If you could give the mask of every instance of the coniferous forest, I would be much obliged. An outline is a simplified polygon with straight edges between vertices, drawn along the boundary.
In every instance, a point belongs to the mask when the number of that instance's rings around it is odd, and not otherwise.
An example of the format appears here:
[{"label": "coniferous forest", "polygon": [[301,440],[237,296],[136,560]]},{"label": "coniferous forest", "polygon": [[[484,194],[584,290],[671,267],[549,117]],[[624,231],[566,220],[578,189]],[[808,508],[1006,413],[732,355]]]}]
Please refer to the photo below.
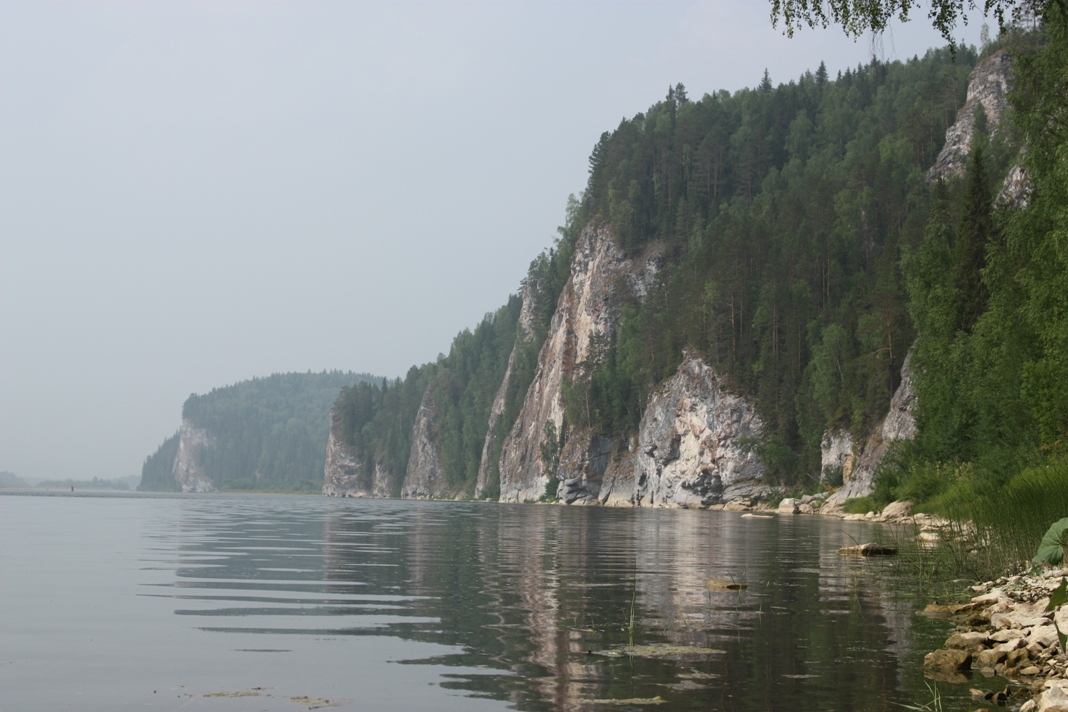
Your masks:
[{"label": "coniferous forest", "polygon": [[[757,447],[773,484],[806,490],[819,487],[820,439],[828,428],[865,432],[885,414],[907,354],[913,353],[920,437],[896,451],[879,478],[876,498],[932,500],[947,493],[966,496],[997,490],[1028,465],[1041,465],[1062,458],[1068,425],[1068,256],[1062,246],[1068,178],[1064,150],[1066,41],[1062,24],[1008,29],[981,49],[949,46],[903,62],[874,61],[830,77],[823,65],[777,86],[766,73],[756,88],[692,97],[681,83],[650,108],[602,135],[592,151],[587,189],[571,200],[556,244],[532,262],[527,280],[538,288],[530,333],[516,328],[517,299],[455,339],[450,355],[410,371],[405,380],[345,390],[337,401],[347,437],[365,453],[384,453],[397,482],[404,477],[412,422],[427,384],[446,406],[440,422],[447,453],[443,467],[451,483],[471,493],[491,402],[513,342],[520,340],[503,432],[515,421],[580,231],[592,220],[606,222],[629,255],[655,245],[665,257],[658,283],[647,299],[622,305],[619,329],[576,374],[584,398],[567,398],[567,418],[616,437],[635,431],[648,394],[677,368],[684,349],[694,349],[755,400],[768,430]],[[992,128],[980,109],[965,174],[931,181],[927,175],[966,96],[969,71],[977,62],[1002,48],[1011,54],[1016,79],[1010,117]],[[1026,198],[1013,206],[996,202],[1005,178],[1015,163],[1022,163],[1031,181]]]},{"label": "coniferous forest", "polygon": [[[182,408],[183,419],[196,427],[209,431],[215,439],[215,446],[206,450],[201,457],[205,472],[221,490],[237,490],[317,492],[321,489],[329,422],[329,409],[339,390],[355,383],[382,382],[372,375],[334,371],[330,372],[276,374],[214,389],[205,395],[191,394]],[[141,490],[171,491],[179,488],[172,473],[180,437],[175,433],[161,444],[157,451],[146,459],[142,469]]]}]

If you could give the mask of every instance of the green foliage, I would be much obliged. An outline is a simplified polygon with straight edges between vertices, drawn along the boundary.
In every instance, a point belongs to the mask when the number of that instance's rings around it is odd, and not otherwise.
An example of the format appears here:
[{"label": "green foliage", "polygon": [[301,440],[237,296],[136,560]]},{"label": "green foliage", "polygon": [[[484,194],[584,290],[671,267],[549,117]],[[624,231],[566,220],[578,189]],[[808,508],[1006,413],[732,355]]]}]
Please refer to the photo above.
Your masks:
[{"label": "green foliage", "polygon": [[[1061,606],[1068,602],[1068,579],[1062,576],[1062,580],[1058,587],[1051,593],[1049,602],[1046,608],[1046,612],[1052,612]],[[1054,625],[1057,632],[1059,644],[1062,652],[1068,650],[1068,636],[1062,631],[1054,616]],[[1060,545],[1060,558],[1056,563],[1063,561],[1064,547],[1063,542],[1065,535],[1062,529],[1059,539],[1062,543]],[[1036,556],[1036,561],[1041,555],[1041,548],[1038,556]],[[1054,527],[1055,528],[1062,523],[1059,521]],[[1068,522],[1068,520],[1062,520],[1062,522]]]},{"label": "green foliage", "polygon": [[137,490],[146,491],[180,491],[180,487],[175,480],[173,473],[173,466],[177,453],[179,441],[179,432],[165,439],[156,452],[146,458],[142,468],[142,478]]},{"label": "green foliage", "polygon": [[844,501],[842,508],[844,512],[854,514],[865,514],[872,511],[879,512],[885,504],[869,496],[867,497],[855,498]]},{"label": "green foliage", "polygon": [[425,392],[431,388],[436,412],[432,436],[440,448],[442,468],[448,484],[457,491],[473,491],[485,441],[491,405],[502,380],[515,339],[521,300],[514,295],[506,305],[493,314],[487,315],[474,331],[466,330],[457,335],[448,356],[440,356],[437,362],[411,368],[406,377],[383,385],[363,384],[342,391],[335,404],[341,420],[341,431],[363,460],[364,487],[370,488],[372,476],[376,469],[388,473],[392,479],[394,494],[399,494],[407,471],[414,421]]},{"label": "green foliage", "polygon": [[827,28],[830,24],[841,25],[845,33],[856,38],[869,32],[882,34],[893,20],[908,21],[912,12],[926,10],[933,27],[940,32],[947,42],[953,42],[952,33],[959,21],[967,22],[967,11],[980,4],[985,14],[993,13],[1003,29],[1012,18],[1026,11],[1042,13],[1050,6],[1056,6],[1058,0],[984,0],[978,3],[973,0],[931,0],[928,7],[916,0],[771,0],[773,25],[782,21],[789,37],[802,26]]},{"label": "green foliage", "polygon": [[1036,554],[1033,558],[1034,563],[1044,563],[1052,565],[1059,565],[1064,561],[1066,548],[1068,548],[1068,518],[1062,518],[1054,523],[1043,536]]},{"label": "green foliage", "polygon": [[[917,248],[906,250],[902,262],[909,294],[909,310],[918,333],[914,348],[918,438],[902,469],[884,472],[881,487],[895,496],[916,496],[948,511],[963,500],[1003,497],[1002,490],[1022,468],[1062,459],[1068,444],[1068,256],[1064,236],[1068,234],[1068,101],[1068,30],[1063,16],[1043,33],[1015,38],[1011,46],[1016,70],[1016,89],[1011,93],[1013,125],[991,138],[978,135],[965,179],[938,186],[923,240]],[[1026,151],[1020,154],[1033,184],[1024,206],[994,205],[997,182],[988,178],[1007,173],[1007,140],[1021,140]],[[1011,545],[1017,554],[1027,547]]]},{"label": "green foliage", "polygon": [[560,455],[563,443],[561,437],[562,433],[558,433],[555,423],[551,420],[547,420],[544,425],[542,442],[540,444],[540,455],[548,481],[544,498],[548,501],[554,501],[559,484],[558,470]]},{"label": "green foliage", "polygon": [[529,329],[518,324],[523,301],[515,294],[495,313],[487,315],[474,331],[465,330],[456,336],[449,353],[433,363],[411,368],[405,378],[379,386],[366,383],[340,392],[335,404],[348,445],[353,446],[364,461],[365,488],[377,467],[392,476],[394,497],[399,495],[407,471],[413,425],[424,393],[430,387],[437,411],[433,436],[440,448],[442,468],[451,489],[473,494],[485,443],[491,408],[512,354],[512,372],[504,397],[504,410],[488,452],[491,475],[483,497],[499,498],[499,458],[503,441],[517,418],[537,367],[537,356],[545,339],[560,294],[568,278],[573,247],[587,218],[584,203],[573,195],[568,200],[565,226],[558,228],[558,240],[531,263],[524,287],[532,299]]},{"label": "green foliage", "polygon": [[972,532],[979,545],[972,548],[966,564],[974,570],[967,574],[988,578],[1031,561],[1039,544],[1049,527],[1048,523],[1060,520],[1068,513],[1068,462],[1059,461],[1054,463],[1027,466],[1008,478],[1006,484],[998,485],[977,476],[977,481],[958,482],[954,488],[943,495],[939,504],[943,512],[958,520],[971,522],[964,530]]},{"label": "green foliage", "polygon": [[755,396],[768,438],[759,448],[772,467],[771,480],[787,486],[815,480],[819,467],[819,441],[827,427],[868,428],[886,412],[914,333],[908,309],[908,292],[900,267],[901,251],[921,244],[931,197],[922,175],[933,162],[961,101],[975,53],[961,48],[954,62],[946,49],[903,63],[878,62],[846,72],[836,80],[807,73],[787,84],[688,99],[680,84],[664,100],[602,136],[594,152],[585,199],[588,215],[608,221],[624,249],[633,256],[654,248],[664,255],[660,279],[643,301],[619,303],[620,325],[577,369],[565,395],[567,422],[610,434],[633,433],[650,393],[677,368],[684,348],[694,349],[728,375],[733,386]]},{"label": "green foliage", "polygon": [[[342,386],[378,380],[372,375],[332,372],[276,374],[214,389],[207,394],[190,396],[183,405],[183,417],[193,425],[206,430],[214,437],[215,447],[205,449],[200,456],[205,473],[220,490],[298,492],[321,492],[331,404]],[[177,434],[164,442],[157,451],[144,462],[140,490],[177,490],[173,476],[173,466],[178,444]]]},{"label": "green foliage", "polygon": [[392,481],[392,495],[399,496],[410,453],[412,426],[435,365],[429,364],[420,368],[412,366],[404,378],[385,382],[381,385],[363,382],[340,390],[334,404],[343,441],[348,445],[355,448],[362,460],[361,476],[366,479],[360,485],[369,491],[376,470],[388,473]]}]

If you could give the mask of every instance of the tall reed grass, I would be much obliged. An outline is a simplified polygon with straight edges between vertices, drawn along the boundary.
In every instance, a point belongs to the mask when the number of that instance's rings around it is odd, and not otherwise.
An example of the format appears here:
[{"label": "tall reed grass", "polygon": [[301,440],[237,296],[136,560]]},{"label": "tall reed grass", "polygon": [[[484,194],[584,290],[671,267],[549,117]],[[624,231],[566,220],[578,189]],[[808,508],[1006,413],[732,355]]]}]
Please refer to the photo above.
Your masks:
[{"label": "tall reed grass", "polygon": [[971,523],[972,532],[965,531],[964,541],[974,544],[969,557],[982,575],[989,576],[1012,569],[1029,568],[1043,536],[1053,522],[1068,516],[1068,461],[1025,469],[995,495],[966,504],[957,512],[950,510],[951,516],[960,523]]},{"label": "tall reed grass", "polygon": [[1053,522],[1068,516],[1068,461],[1054,464],[1027,468],[1012,478],[1008,484],[985,496],[978,496],[972,491],[959,489],[948,492],[927,507],[948,518],[937,546],[926,546],[915,541],[920,529],[908,527],[888,532],[889,544],[899,549],[900,554],[892,564],[897,569],[906,571],[926,593],[945,595],[955,589],[954,579],[991,580],[1006,574],[1029,570],[1042,537]]}]

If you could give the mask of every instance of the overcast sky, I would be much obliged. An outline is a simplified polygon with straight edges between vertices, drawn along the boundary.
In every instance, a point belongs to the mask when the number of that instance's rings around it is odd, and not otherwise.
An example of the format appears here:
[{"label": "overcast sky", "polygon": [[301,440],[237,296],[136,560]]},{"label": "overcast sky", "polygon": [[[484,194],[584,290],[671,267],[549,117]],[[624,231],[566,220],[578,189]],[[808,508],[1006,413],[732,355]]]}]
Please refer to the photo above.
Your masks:
[{"label": "overcast sky", "polygon": [[[873,42],[848,40],[839,30],[806,31],[789,40],[770,26],[768,3],[758,0],[647,2],[206,2],[11,2],[0,0],[0,467],[29,479],[113,477],[139,473],[143,459],[179,426],[181,402],[191,393],[274,372],[339,369],[396,376],[448,349],[452,336],[500,305],[516,290],[532,258],[551,243],[569,195],[585,188],[588,154],[601,133],[662,98],[670,85],[683,82],[692,96],[756,85],[767,67],[774,83],[786,82],[826,61],[831,74],[870,59]],[[922,18],[888,33],[874,48],[884,60],[905,59],[943,42]],[[975,44],[979,21],[956,33]]]}]

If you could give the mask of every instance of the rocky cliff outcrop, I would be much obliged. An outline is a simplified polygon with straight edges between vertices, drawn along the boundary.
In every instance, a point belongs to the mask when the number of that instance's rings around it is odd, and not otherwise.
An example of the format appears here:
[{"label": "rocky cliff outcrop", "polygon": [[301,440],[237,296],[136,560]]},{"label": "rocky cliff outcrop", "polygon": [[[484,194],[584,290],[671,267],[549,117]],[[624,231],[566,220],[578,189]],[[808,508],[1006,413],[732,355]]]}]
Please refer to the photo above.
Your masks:
[{"label": "rocky cliff outcrop", "polygon": [[827,502],[839,504],[847,499],[866,496],[872,493],[875,474],[893,442],[898,441],[915,439],[917,432],[913,411],[915,407],[916,398],[910,366],[911,353],[905,357],[901,373],[902,378],[892,398],[888,414],[873,430],[856,459],[856,463],[850,474],[844,478],[844,485],[829,498]]},{"label": "rocky cliff outcrop", "polygon": [[821,481],[825,482],[836,480],[839,473],[843,479],[851,477],[855,459],[852,451],[853,447],[853,441],[851,433],[847,430],[826,431],[821,442]]},{"label": "rocky cliff outcrop", "polygon": [[[659,260],[654,256],[629,260],[616,244],[606,225],[594,223],[585,229],[577,241],[572,259],[570,276],[559,298],[546,339],[539,354],[537,367],[519,415],[504,443],[499,464],[501,501],[512,502],[537,500],[545,493],[549,478],[541,459],[541,446],[545,438],[546,424],[551,422],[557,433],[562,431],[564,411],[561,391],[563,382],[571,378],[576,365],[587,359],[591,336],[608,335],[615,326],[618,300],[624,289],[639,297],[645,295],[656,273]],[[565,447],[584,449],[583,444],[573,437]],[[574,479],[574,472],[567,472],[561,467],[560,480]]]},{"label": "rocky cliff outcrop", "polygon": [[215,439],[209,431],[198,427],[184,417],[179,433],[178,448],[173,467],[174,478],[184,492],[211,492],[215,490],[214,484],[204,471],[202,458],[206,450],[215,447]]},{"label": "rocky cliff outcrop", "polygon": [[499,489],[499,454],[497,450],[497,439],[502,428],[506,427],[503,421],[509,391],[517,385],[512,382],[517,378],[515,371],[515,361],[519,350],[523,348],[526,340],[532,338],[534,311],[540,285],[529,279],[523,283],[522,296],[522,305],[517,323],[515,344],[509,357],[503,379],[492,404],[487,431],[476,480],[475,499],[484,498],[488,491],[495,491]]},{"label": "rocky cliff outcrop", "polygon": [[416,416],[413,432],[408,467],[400,497],[407,499],[452,499],[463,493],[451,491],[442,468],[437,423],[439,416],[431,386],[425,392]]},{"label": "rocky cliff outcrop", "polygon": [[976,110],[981,105],[987,117],[988,130],[992,135],[1009,112],[1007,96],[1012,82],[1011,56],[1004,50],[1000,50],[978,63],[970,73],[966,102],[959,111],[955,123],[947,130],[945,143],[934,164],[927,173],[928,181],[963,175],[966,167],[975,128]]},{"label": "rocky cliff outcrop", "polygon": [[1029,175],[1021,163],[1016,163],[1010,169],[998,194],[996,202],[1003,207],[1010,208],[1016,207],[1023,208],[1029,204],[1029,196],[1032,185]]},{"label": "rocky cliff outcrop", "polygon": [[361,476],[363,468],[357,450],[345,443],[341,433],[341,420],[336,410],[331,409],[331,425],[328,438],[324,477],[323,495],[327,496],[344,497],[366,497],[372,494],[368,485],[369,478]]},{"label": "rocky cliff outcrop", "polygon": [[635,446],[629,456],[617,466],[610,468],[600,493],[600,500],[607,505],[704,507],[743,498],[759,497],[765,488],[761,481],[766,470],[750,446],[761,435],[762,425],[752,402],[744,396],[730,390],[723,379],[696,354],[687,353],[675,374],[657,389],[651,397],[641,420]]}]

